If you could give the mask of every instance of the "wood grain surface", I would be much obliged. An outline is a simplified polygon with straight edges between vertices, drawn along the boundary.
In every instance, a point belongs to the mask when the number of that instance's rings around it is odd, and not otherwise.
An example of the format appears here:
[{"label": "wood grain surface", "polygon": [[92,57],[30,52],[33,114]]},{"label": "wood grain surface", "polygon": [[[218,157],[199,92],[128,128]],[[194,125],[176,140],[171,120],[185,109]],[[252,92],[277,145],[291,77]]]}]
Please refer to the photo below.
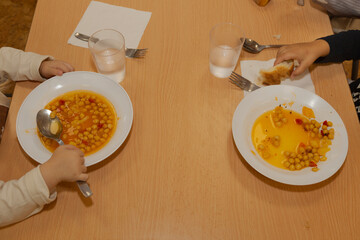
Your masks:
[{"label": "wood grain surface", "polygon": [[[292,43],[312,40],[332,33],[328,16],[307,0],[304,7],[298,6],[295,1],[283,0],[274,0],[264,7],[259,7],[253,0],[158,0],[154,1],[134,0],[103,0],[107,3],[152,12],[151,18],[139,46],[150,48],[144,59],[127,59],[125,80],[121,83],[131,98],[134,110],[134,120],[131,132],[122,147],[106,160],[89,168],[89,183],[94,194],[90,199],[82,198],[75,184],[63,183],[58,186],[58,197],[56,201],[46,206],[42,212],[22,222],[0,229],[0,239],[359,239],[360,232],[359,223],[360,189],[357,184],[360,179],[360,134],[360,128],[342,65],[338,64],[315,66],[311,72],[317,94],[330,103],[340,115],[348,131],[349,139],[349,151],[344,165],[335,175],[323,182],[309,186],[291,186],[275,182],[261,175],[249,166],[238,151],[233,140],[231,130],[232,117],[236,107],[243,97],[243,92],[224,79],[214,78],[209,71],[208,62],[209,32],[212,26],[220,22],[233,22],[242,26],[246,35],[262,43]],[[68,45],[67,42],[91,0],[39,0],[25,50],[53,56],[72,63],[77,71],[96,71],[88,49]],[[18,178],[38,164],[22,150],[16,136],[16,115],[24,99],[38,83],[24,82],[17,83],[0,150],[0,175],[3,181]],[[240,59],[267,60],[276,56],[276,50],[266,50],[256,55],[242,52]],[[273,35],[282,35],[279,41]],[[236,72],[242,72],[238,64]]]}]

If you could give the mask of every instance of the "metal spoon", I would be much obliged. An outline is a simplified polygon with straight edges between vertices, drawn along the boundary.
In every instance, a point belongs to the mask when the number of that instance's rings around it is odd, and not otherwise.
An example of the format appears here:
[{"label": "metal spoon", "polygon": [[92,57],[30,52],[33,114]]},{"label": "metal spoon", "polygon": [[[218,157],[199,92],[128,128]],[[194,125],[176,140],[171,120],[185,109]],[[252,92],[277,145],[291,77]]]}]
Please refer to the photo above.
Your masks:
[{"label": "metal spoon", "polygon": [[[51,115],[50,117],[51,111],[46,109],[41,109],[37,114],[36,118],[37,126],[41,134],[48,138],[52,139],[58,142],[60,146],[65,144],[64,143],[60,138],[61,133],[63,129],[62,126],[61,122],[57,116],[53,117],[52,119]],[[86,181],[77,181],[77,184],[80,190],[85,197],[89,197],[93,194]]]},{"label": "metal spoon", "polygon": [[245,50],[251,53],[258,53],[267,48],[279,48],[285,45],[261,45],[259,44],[255,41],[251,39],[247,38],[245,38],[245,41],[243,47]]}]

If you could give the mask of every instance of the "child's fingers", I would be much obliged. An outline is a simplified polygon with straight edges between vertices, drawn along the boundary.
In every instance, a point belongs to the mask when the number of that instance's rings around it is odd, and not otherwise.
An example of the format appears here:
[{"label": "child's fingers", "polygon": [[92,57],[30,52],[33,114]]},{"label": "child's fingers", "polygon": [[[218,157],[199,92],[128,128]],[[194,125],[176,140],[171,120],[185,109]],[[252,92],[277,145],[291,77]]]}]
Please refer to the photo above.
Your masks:
[{"label": "child's fingers", "polygon": [[79,175],[78,180],[83,181],[87,181],[88,179],[88,174],[83,173]]},{"label": "child's fingers", "polygon": [[57,61],[55,67],[59,70],[63,72],[61,73],[70,72],[74,70],[74,69],[70,64],[65,62],[59,61]]}]

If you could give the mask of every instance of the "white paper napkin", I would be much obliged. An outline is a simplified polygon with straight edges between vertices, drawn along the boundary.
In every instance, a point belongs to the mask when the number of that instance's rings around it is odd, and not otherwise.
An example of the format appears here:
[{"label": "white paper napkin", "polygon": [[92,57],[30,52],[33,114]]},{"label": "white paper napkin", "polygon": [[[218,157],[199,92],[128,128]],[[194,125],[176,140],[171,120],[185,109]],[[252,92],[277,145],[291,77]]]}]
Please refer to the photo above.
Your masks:
[{"label": "white paper napkin", "polygon": [[[267,69],[272,67],[274,63],[275,59],[271,59],[267,61],[245,60],[240,62],[241,70],[241,75],[256,84],[260,86],[258,79],[259,75],[259,71],[262,69]],[[308,68],[305,72],[298,76],[293,80],[289,78],[286,79],[281,82],[282,85],[290,85],[300,87],[308,90],[315,93],[315,88],[309,71]]]},{"label": "white paper napkin", "polygon": [[151,12],[146,12],[128,8],[117,6],[95,1],[91,1],[87,9],[75,30],[69,38],[68,43],[74,45],[86,48],[88,48],[88,43],[74,37],[74,32],[79,32],[90,36],[95,32],[101,29],[114,29],[122,33],[125,39],[125,46],[128,48],[137,48],[143,34],[151,16]]}]

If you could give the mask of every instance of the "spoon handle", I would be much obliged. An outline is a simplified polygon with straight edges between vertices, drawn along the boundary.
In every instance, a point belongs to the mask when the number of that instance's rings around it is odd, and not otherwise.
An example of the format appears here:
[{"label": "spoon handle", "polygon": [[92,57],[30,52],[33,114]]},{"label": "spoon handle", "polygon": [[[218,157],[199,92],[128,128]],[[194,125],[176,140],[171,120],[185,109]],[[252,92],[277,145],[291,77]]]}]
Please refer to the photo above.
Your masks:
[{"label": "spoon handle", "polygon": [[76,182],[80,190],[84,196],[84,197],[88,197],[92,196],[93,193],[92,192],[89,186],[86,181],[78,181]]},{"label": "spoon handle", "polygon": [[[92,196],[93,193],[92,192],[89,186],[86,181],[78,181],[76,182],[81,192],[84,196],[84,197],[88,197]],[[60,145],[64,145],[64,142],[60,139],[56,139],[56,140],[59,144]]]},{"label": "spoon handle", "polygon": [[266,45],[263,47],[268,48],[279,48],[283,46],[286,46],[284,45]]}]

